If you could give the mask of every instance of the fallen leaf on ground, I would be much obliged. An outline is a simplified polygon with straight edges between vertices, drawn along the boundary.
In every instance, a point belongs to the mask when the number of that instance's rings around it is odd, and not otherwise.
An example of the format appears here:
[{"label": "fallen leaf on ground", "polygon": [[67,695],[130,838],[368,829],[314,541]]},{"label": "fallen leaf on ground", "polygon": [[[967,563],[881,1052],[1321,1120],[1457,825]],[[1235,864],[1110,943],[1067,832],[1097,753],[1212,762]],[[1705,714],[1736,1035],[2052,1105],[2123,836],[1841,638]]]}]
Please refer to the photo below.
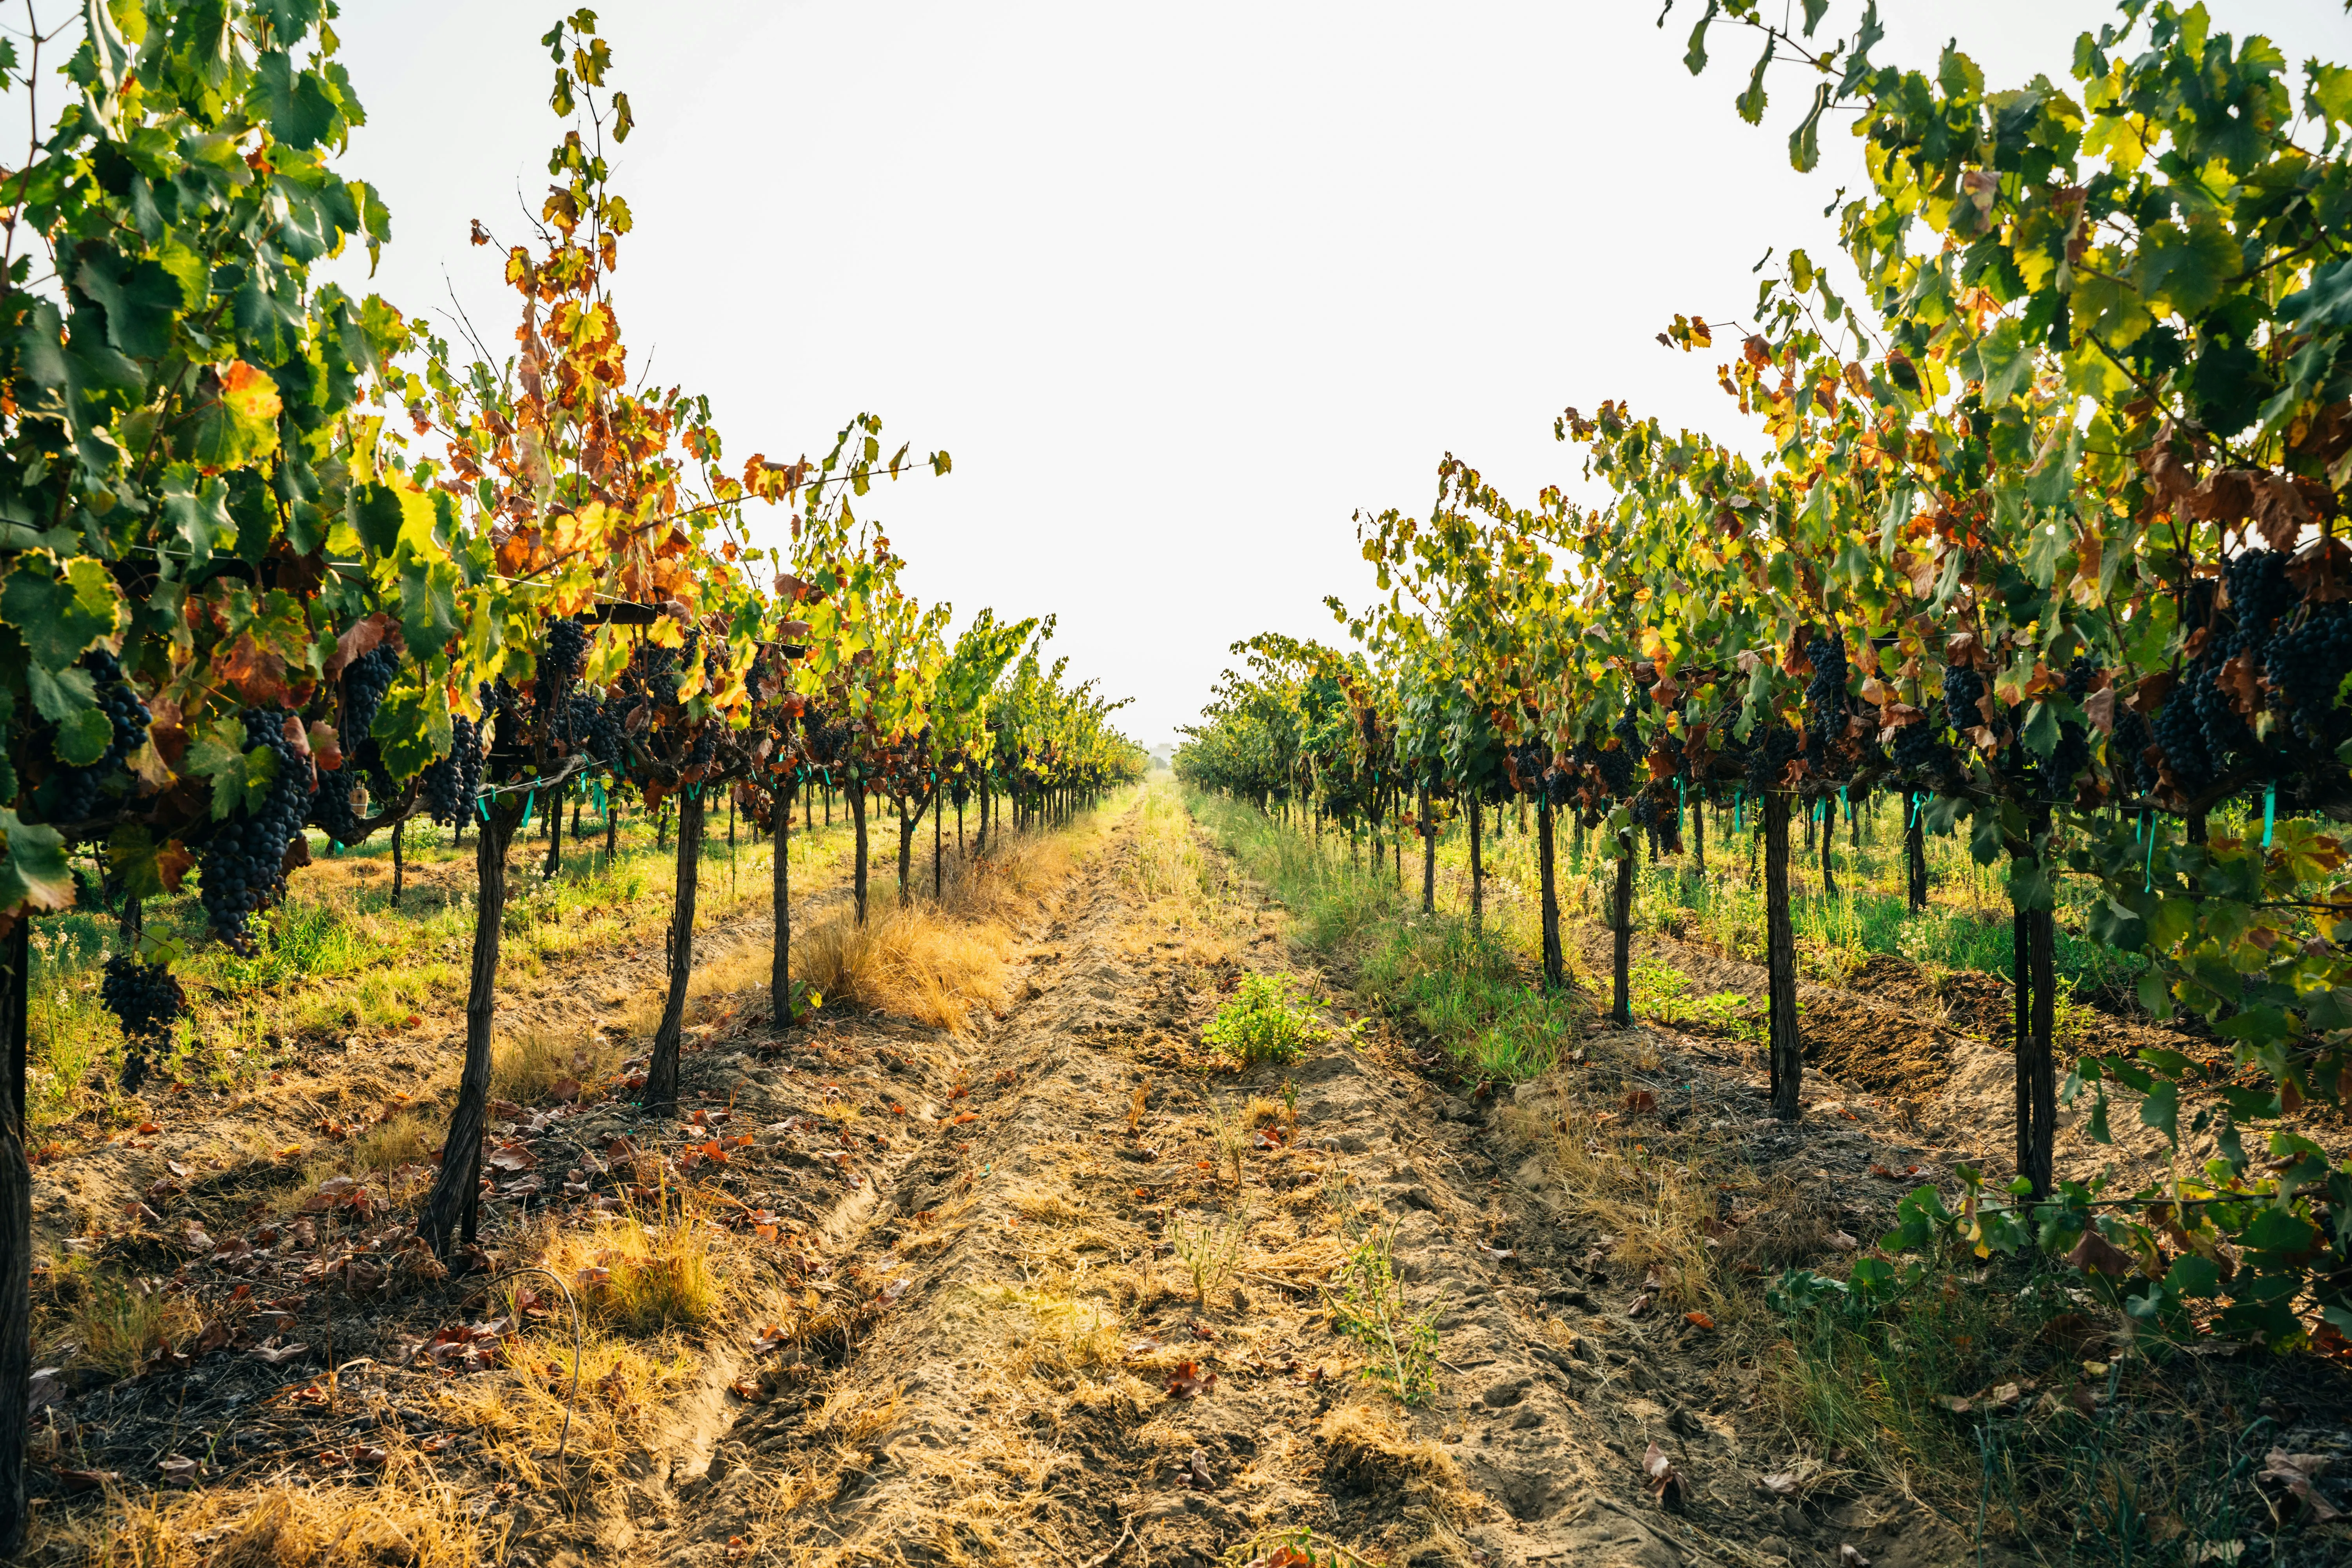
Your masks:
[{"label": "fallen leaf on ground", "polygon": [[1185,1360],[1178,1363],[1167,1381],[1167,1392],[1171,1397],[1189,1398],[1213,1386],[1218,1379],[1214,1372],[1203,1372],[1196,1361]]},{"label": "fallen leaf on ground", "polygon": [[2332,1506],[2315,1489],[2312,1481],[2327,1462],[2327,1456],[2291,1454],[2275,1447],[2268,1451],[2257,1479],[2281,1481],[2306,1507],[2314,1523],[2326,1523],[2340,1517],[2340,1510]]},{"label": "fallen leaf on ground", "polygon": [[1687,1483],[1667,1456],[1653,1440],[1648,1446],[1643,1462],[1646,1489],[1663,1503],[1672,1498],[1678,1501]]}]

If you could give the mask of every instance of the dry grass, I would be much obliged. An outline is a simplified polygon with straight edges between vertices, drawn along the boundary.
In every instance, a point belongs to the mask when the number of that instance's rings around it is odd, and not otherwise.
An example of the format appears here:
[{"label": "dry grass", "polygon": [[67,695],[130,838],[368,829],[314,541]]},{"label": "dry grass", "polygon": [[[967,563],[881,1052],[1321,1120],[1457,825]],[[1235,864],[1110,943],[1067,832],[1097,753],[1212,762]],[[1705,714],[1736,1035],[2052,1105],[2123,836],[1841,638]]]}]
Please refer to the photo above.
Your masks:
[{"label": "dry grass", "polygon": [[1228,929],[1232,921],[1220,910],[1228,876],[1223,859],[1203,847],[1173,788],[1146,789],[1135,815],[1131,851],[1119,865],[1118,876],[1140,905],[1121,942],[1130,955],[1153,948],[1174,949],[1184,963],[1216,967],[1234,961],[1241,950]]},{"label": "dry grass", "polygon": [[509,1351],[511,1373],[508,1378],[459,1380],[436,1400],[450,1424],[482,1436],[504,1468],[533,1489],[562,1481],[547,1470],[560,1440],[564,1442],[565,1469],[576,1476],[583,1465],[592,1481],[616,1479],[631,1457],[645,1453],[662,1422],[664,1403],[694,1382],[698,1360],[688,1347],[667,1337],[651,1349],[593,1330],[583,1334],[579,1352],[578,1394],[572,1403],[569,1438],[564,1439],[566,1400],[572,1386],[574,1347],[568,1321],[527,1336]]},{"label": "dry grass", "polygon": [[200,1324],[200,1315],[185,1296],[163,1291],[145,1279],[127,1279],[108,1272],[71,1275],[79,1289],[68,1310],[63,1337],[80,1346],[80,1359],[121,1378],[133,1374],[148,1355],[163,1343],[193,1332]]},{"label": "dry grass", "polygon": [[541,1257],[539,1265],[572,1282],[585,1311],[598,1321],[630,1333],[647,1334],[703,1324],[717,1317],[725,1295],[714,1262],[715,1235],[700,1206],[689,1198],[675,1205],[665,1193],[651,1215],[631,1208],[584,1229],[552,1234]]},{"label": "dry grass", "polygon": [[1324,1445],[1326,1477],[1335,1488],[1347,1491],[1377,1494],[1402,1492],[1449,1519],[1473,1519],[1483,1510],[1483,1500],[1468,1484],[1453,1458],[1433,1439],[1416,1439],[1395,1419],[1368,1405],[1355,1404],[1333,1408],[1318,1424],[1316,1434]]},{"label": "dry grass", "polygon": [[555,1034],[533,1030],[511,1037],[502,1037],[494,1041],[491,1077],[491,1097],[527,1106],[537,1103],[567,1081],[579,1087],[563,1097],[589,1100],[604,1098],[618,1073],[622,1051],[601,1034],[585,1030]]},{"label": "dry grass", "polygon": [[1616,1266],[1641,1278],[1655,1272],[1665,1298],[1680,1307],[1723,1318],[1732,1304],[1721,1288],[1717,1257],[1707,1243],[1716,1222],[1719,1173],[1654,1153],[1644,1140],[1657,1124],[1603,1110],[1567,1071],[1556,1071],[1538,1083],[1543,1092],[1502,1111],[1504,1127],[1540,1153],[1567,1215],[1614,1238],[1611,1250]]},{"label": "dry grass", "polygon": [[837,911],[793,943],[797,974],[831,1004],[838,1002],[914,1019],[928,1026],[959,1031],[965,1027],[974,1008],[996,1009],[1009,998],[1004,971],[1016,942],[1010,929],[996,921],[960,920],[928,903],[877,909],[862,927],[847,910]]},{"label": "dry grass", "polygon": [[988,856],[959,868],[940,900],[898,904],[874,899],[866,925],[858,926],[849,909],[837,910],[793,942],[795,975],[826,998],[956,1031],[964,1029],[975,1009],[997,1010],[1008,1001],[1007,965],[1018,947],[1013,924],[1066,879],[1099,826],[1083,822],[1059,833],[1013,837]]},{"label": "dry grass", "polygon": [[394,1484],[369,1487],[327,1485],[199,1489],[189,1493],[115,1499],[105,1511],[77,1517],[38,1514],[26,1560],[106,1568],[471,1568],[504,1560],[508,1518],[474,1518],[456,1487],[412,1475]]}]

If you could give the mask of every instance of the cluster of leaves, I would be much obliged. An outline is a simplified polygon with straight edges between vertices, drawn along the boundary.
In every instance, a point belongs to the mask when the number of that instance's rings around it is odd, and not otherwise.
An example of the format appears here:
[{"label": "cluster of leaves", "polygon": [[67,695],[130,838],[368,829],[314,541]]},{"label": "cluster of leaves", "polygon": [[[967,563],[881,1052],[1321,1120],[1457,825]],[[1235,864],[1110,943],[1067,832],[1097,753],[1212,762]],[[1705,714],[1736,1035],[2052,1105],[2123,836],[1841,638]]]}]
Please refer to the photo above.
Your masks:
[{"label": "cluster of leaves", "polygon": [[1247,1067],[1268,1061],[1296,1061],[1307,1046],[1323,1038],[1324,1029],[1308,1009],[1301,1005],[1296,978],[1283,973],[1248,972],[1240,976],[1234,993],[1202,1030],[1202,1041]]}]

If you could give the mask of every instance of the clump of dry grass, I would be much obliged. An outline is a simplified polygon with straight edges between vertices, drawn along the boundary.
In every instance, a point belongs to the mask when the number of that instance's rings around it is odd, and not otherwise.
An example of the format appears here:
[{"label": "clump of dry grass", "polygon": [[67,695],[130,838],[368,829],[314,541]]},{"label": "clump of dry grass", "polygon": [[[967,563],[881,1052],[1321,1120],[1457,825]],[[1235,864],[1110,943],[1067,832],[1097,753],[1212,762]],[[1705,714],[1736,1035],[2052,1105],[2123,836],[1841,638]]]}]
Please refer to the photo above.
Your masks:
[{"label": "clump of dry grass", "polygon": [[[412,1108],[393,1114],[342,1142],[325,1145],[306,1163],[300,1182],[282,1195],[287,1205],[297,1205],[324,1181],[338,1175],[373,1176],[389,1182],[389,1173],[410,1168],[422,1168],[438,1157],[446,1128],[439,1114],[423,1108]],[[395,1192],[389,1194],[396,1202],[402,1194]]]},{"label": "clump of dry grass", "polygon": [[[698,1360],[682,1345],[667,1342],[649,1349],[592,1329],[583,1334],[578,1353],[577,1395],[572,1397],[574,1346],[568,1321],[515,1341],[509,1352],[509,1378],[459,1380],[436,1398],[451,1423],[482,1436],[504,1467],[529,1486],[539,1487],[554,1479],[543,1471],[561,1440],[568,1467],[584,1463],[593,1478],[614,1478],[632,1456],[643,1453],[657,1425],[664,1402],[694,1382]],[[572,1400],[569,1438],[563,1436],[568,1397]]]},{"label": "clump of dry grass", "polygon": [[1556,1072],[1538,1083],[1540,1092],[1502,1112],[1503,1126],[1540,1155],[1566,1212],[1613,1237],[1612,1258],[1619,1267],[1643,1277],[1654,1273],[1667,1300],[1687,1310],[1700,1310],[1720,1318],[1728,1309],[1708,1239],[1718,1226],[1717,1190],[1721,1173],[1701,1169],[1648,1148],[1648,1139],[1657,1136],[1656,1124],[1603,1110],[1564,1073]]},{"label": "clump of dry grass", "polygon": [[796,976],[827,998],[911,1018],[935,1027],[961,1030],[975,1008],[997,1009],[1009,998],[1005,968],[1017,945],[1011,923],[1069,875],[1078,849],[1067,834],[1012,837],[987,857],[961,867],[938,900],[898,904],[876,899],[862,927],[845,908],[794,940]]},{"label": "clump of dry grass", "polygon": [[797,975],[826,999],[912,1018],[931,1026],[961,1031],[975,1007],[994,1008],[1008,999],[1004,968],[1015,943],[1011,931],[996,921],[958,920],[930,904],[917,904],[876,910],[862,927],[847,910],[835,913],[793,944]]},{"label": "clump of dry grass", "polygon": [[79,1346],[81,1358],[118,1377],[131,1376],[157,1347],[194,1331],[200,1325],[200,1316],[185,1296],[164,1291],[144,1279],[102,1272],[67,1276],[78,1288],[67,1312],[65,1337]]},{"label": "clump of dry grass", "polygon": [[572,1281],[585,1310],[595,1319],[629,1333],[645,1334],[703,1324],[717,1316],[724,1293],[715,1265],[713,1230],[698,1205],[688,1200],[672,1210],[666,1195],[651,1215],[632,1206],[586,1229],[558,1231],[550,1238],[540,1265]]},{"label": "clump of dry grass", "polygon": [[456,1486],[411,1476],[398,1485],[214,1489],[121,1500],[96,1516],[37,1515],[26,1560],[89,1565],[92,1568],[466,1568],[503,1561],[511,1516],[474,1517]]},{"label": "clump of dry grass", "polygon": [[589,1100],[602,1098],[617,1074],[622,1051],[598,1033],[584,1031],[557,1035],[534,1030],[494,1041],[491,1077],[491,1096],[522,1105],[535,1104],[569,1082],[579,1087],[559,1097]]},{"label": "clump of dry grass", "polygon": [[1387,1494],[1401,1492],[1429,1506],[1442,1516],[1457,1519],[1475,1518],[1484,1502],[1469,1485],[1453,1458],[1433,1439],[1413,1439],[1399,1423],[1368,1405],[1355,1404],[1334,1408],[1319,1421],[1315,1433],[1324,1447],[1324,1475],[1334,1489],[1342,1493]]}]

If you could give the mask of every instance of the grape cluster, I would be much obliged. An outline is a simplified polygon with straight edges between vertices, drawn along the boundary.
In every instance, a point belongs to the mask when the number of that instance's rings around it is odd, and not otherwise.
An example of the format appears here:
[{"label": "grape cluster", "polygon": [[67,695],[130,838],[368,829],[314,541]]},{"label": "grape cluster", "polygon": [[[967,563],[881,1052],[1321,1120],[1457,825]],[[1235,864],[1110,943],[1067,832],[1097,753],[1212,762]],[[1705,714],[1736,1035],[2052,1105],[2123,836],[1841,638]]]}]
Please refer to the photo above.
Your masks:
[{"label": "grape cluster", "polygon": [[289,713],[279,708],[248,708],[243,711],[247,753],[266,748],[277,756],[276,774],[258,807],[245,806],[218,826],[202,852],[201,901],[216,933],[234,952],[247,955],[253,947],[245,929],[248,916],[282,898],[285,887],[284,858],[290,840],[299,832],[311,798],[311,768],[284,731]]},{"label": "grape cluster", "polygon": [[126,1091],[135,1091],[149,1073],[148,1047],[163,1039],[185,1008],[185,994],[166,963],[145,963],[126,952],[108,958],[100,988],[101,1004],[117,1017],[126,1040],[121,1083]]},{"label": "grape cluster", "polygon": [[2153,792],[2158,782],[2157,771],[2146,759],[2145,752],[2156,742],[2148,722],[2137,710],[2119,706],[2116,714],[2108,752],[2111,770],[2137,794]]},{"label": "grape cluster", "polygon": [[[2178,787],[2193,795],[2207,787],[2217,774],[2213,757],[2207,749],[2196,702],[2187,688],[2174,689],[2159,709],[2153,725],[2153,737]],[[2202,661],[2190,667],[2191,685],[2201,671]]]},{"label": "grape cluster", "polygon": [[[345,761],[341,768],[321,773],[311,806],[311,819],[336,842],[348,846],[361,841],[367,830],[351,802],[362,768],[381,754],[371,736],[373,721],[398,669],[398,655],[391,647],[381,645],[352,661],[342,674],[343,706],[341,742]],[[381,776],[380,762],[370,772],[372,777]]]},{"label": "grape cluster", "polygon": [[2246,552],[2231,560],[2226,569],[2231,615],[2235,623],[2233,642],[2240,650],[2259,650],[2268,643],[2279,622],[2294,609],[2298,595],[2285,574],[2291,558],[2286,552],[2261,550]]},{"label": "grape cluster", "polygon": [[2336,694],[2347,676],[2352,674],[2352,609],[2339,604],[2315,607],[2313,615],[2299,626],[2273,637],[2266,651],[2265,670],[2275,688],[2284,696],[2295,734],[2308,744],[2332,750],[2346,738],[2345,727],[2337,716]]},{"label": "grape cluster", "polygon": [[553,621],[548,626],[545,643],[537,662],[534,692],[535,705],[543,718],[563,711],[556,705],[583,669],[588,636],[581,622],[569,618]]},{"label": "grape cluster", "polygon": [[106,750],[95,763],[80,766],[62,765],[55,776],[53,801],[47,812],[52,821],[66,823],[84,821],[97,815],[106,782],[117,776],[126,757],[141,743],[150,721],[149,711],[123,677],[115,657],[102,649],[86,655],[81,667],[93,676],[99,710],[108,718],[112,731]]},{"label": "grape cluster", "polygon": [[1824,637],[1816,633],[1808,643],[1807,657],[1814,670],[1806,689],[1807,713],[1804,745],[1806,759],[1816,770],[1826,770],[1828,750],[1843,735],[1847,719],[1846,690],[1848,666],[1843,633]]},{"label": "grape cluster", "polygon": [[452,720],[453,745],[451,752],[429,764],[423,774],[423,795],[428,814],[435,822],[452,824],[461,822],[479,793],[482,763],[479,731],[473,721],[460,715]]},{"label": "grape cluster", "polygon": [[1943,675],[1942,698],[1947,723],[1951,729],[1963,734],[1984,722],[1979,704],[1985,691],[1984,678],[1971,668],[1958,665],[1947,665]]},{"label": "grape cluster", "polygon": [[585,691],[574,692],[570,701],[564,732],[565,741],[594,758],[601,765],[616,773],[624,770],[627,759],[622,732],[610,706]]},{"label": "grape cluster", "polygon": [[1895,763],[1905,774],[1914,778],[1942,770],[1948,763],[1949,750],[1933,722],[1924,720],[1901,726],[1896,730],[1892,748]]},{"label": "grape cluster", "polygon": [[1773,722],[1765,727],[1750,749],[1747,759],[1748,788],[1759,794],[1776,786],[1789,763],[1797,755],[1800,746],[1798,735],[1783,724]]}]

